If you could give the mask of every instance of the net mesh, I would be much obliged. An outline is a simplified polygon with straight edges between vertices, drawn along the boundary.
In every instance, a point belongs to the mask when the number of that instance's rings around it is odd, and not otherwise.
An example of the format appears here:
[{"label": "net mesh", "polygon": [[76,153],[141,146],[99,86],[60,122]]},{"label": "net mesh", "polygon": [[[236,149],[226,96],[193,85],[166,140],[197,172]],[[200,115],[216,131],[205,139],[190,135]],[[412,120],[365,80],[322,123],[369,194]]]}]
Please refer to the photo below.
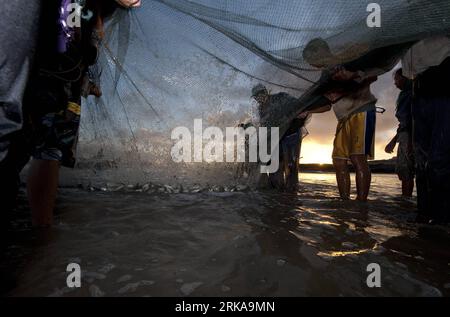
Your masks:
[{"label": "net mesh", "polygon": [[89,96],[83,106],[77,168],[66,177],[67,181],[102,183],[111,182],[168,184],[172,186],[248,184],[252,182],[246,173],[240,173],[238,164],[212,163],[174,163],[170,155],[172,145],[171,132],[175,127],[184,126],[192,131],[194,119],[203,119],[203,126],[232,127],[244,122],[258,120],[256,108],[250,97],[252,87],[258,83],[266,85],[272,93],[285,92],[301,99],[301,103],[294,109],[276,109],[276,122],[283,131],[295,116],[310,105],[320,84],[321,71],[307,63],[303,56],[304,49],[313,38],[325,39],[333,53],[342,64],[369,55],[368,67],[378,67],[381,73],[390,70],[410,43],[429,36],[450,33],[450,2],[446,0],[378,0],[381,10],[381,28],[368,28],[367,23],[369,1],[328,0],[231,0],[154,0],[144,2],[138,10],[117,10],[106,26],[106,37],[97,66],[92,72],[96,73],[104,94],[99,100]]}]

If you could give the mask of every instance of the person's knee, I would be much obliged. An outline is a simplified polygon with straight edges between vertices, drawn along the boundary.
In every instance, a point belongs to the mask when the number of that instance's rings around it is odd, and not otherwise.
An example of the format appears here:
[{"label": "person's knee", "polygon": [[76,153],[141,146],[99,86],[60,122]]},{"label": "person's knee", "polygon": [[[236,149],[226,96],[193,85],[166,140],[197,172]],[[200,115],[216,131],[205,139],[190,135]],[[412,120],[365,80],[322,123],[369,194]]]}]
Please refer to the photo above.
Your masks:
[{"label": "person's knee", "polygon": [[366,155],[351,155],[350,158],[351,162],[355,165],[366,165],[368,164],[367,157]]},{"label": "person's knee", "polygon": [[48,160],[37,158],[32,158],[31,162],[31,166],[46,167],[57,166],[59,165],[59,161],[55,160]]},{"label": "person's knee", "polygon": [[346,169],[348,167],[347,162],[347,160],[343,159],[339,159],[333,158],[333,164],[335,168],[335,169],[340,170]]},{"label": "person's knee", "polygon": [[364,171],[364,172],[369,170],[368,159],[367,161],[367,156],[363,155],[352,155],[350,159],[351,159],[352,164],[357,171]]}]

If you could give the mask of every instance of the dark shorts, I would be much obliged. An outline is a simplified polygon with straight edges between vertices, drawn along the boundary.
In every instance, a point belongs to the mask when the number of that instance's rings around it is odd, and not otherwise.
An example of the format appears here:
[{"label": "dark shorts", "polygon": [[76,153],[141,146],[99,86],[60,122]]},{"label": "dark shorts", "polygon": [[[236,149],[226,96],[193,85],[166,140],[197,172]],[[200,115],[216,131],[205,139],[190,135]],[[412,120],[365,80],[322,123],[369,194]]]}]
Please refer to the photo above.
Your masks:
[{"label": "dark shorts", "polygon": [[[281,190],[291,190],[295,189],[298,182],[298,174],[299,170],[298,167],[300,156],[300,150],[302,139],[302,128],[297,128],[295,133],[286,133],[280,141],[280,164],[279,169],[276,173],[270,174],[269,179],[271,187]],[[287,132],[294,132],[292,130]]]},{"label": "dark shorts", "polygon": [[302,137],[300,128],[297,132],[286,136],[281,140],[281,149],[283,157],[287,160],[289,165],[293,165],[298,164],[299,160],[300,150],[299,148],[301,139]]},{"label": "dark shorts", "polygon": [[78,136],[81,109],[80,105],[81,101],[79,97],[74,98],[71,92],[71,84],[58,81],[53,79],[39,77],[39,83],[33,83],[28,94],[26,104],[29,115],[32,140],[32,148],[31,152],[34,159],[44,160],[59,161],[63,166],[70,167],[74,167],[75,163],[75,154]]}]

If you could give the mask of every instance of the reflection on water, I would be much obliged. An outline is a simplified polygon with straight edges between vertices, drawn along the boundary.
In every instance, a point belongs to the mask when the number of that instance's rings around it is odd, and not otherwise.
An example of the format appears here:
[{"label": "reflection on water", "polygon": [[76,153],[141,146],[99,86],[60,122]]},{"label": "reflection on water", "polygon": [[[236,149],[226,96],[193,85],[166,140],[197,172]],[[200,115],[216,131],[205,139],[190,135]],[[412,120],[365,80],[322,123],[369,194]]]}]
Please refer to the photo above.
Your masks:
[{"label": "reflection on water", "polygon": [[[450,273],[449,228],[413,225],[415,202],[399,198],[401,186],[394,175],[375,175],[371,199],[369,203],[342,202],[338,198],[333,174],[301,174],[302,184],[298,193],[248,192],[177,194],[152,194],[129,192],[88,192],[76,189],[62,189],[58,203],[57,225],[50,232],[38,233],[30,231],[25,210],[19,211],[11,235],[7,252],[11,263],[19,267],[18,286],[9,294],[15,296],[222,296],[353,296],[372,295],[429,296],[450,295]],[[66,265],[72,262],[80,263],[82,270],[82,286],[79,290],[66,288]],[[382,271],[382,288],[372,290],[366,286],[367,267],[371,262],[380,264]]]},{"label": "reflection on water", "polygon": [[[383,196],[392,198],[395,195],[401,195],[401,184],[396,175],[388,174],[373,174],[372,179],[371,194],[377,198],[383,197]],[[326,185],[335,186],[336,182],[334,174],[326,173],[302,173],[301,176],[302,181],[306,183],[312,183],[320,185]],[[352,189],[354,193],[356,193],[355,182],[355,175],[351,173]],[[414,191],[414,196],[416,193]]]}]

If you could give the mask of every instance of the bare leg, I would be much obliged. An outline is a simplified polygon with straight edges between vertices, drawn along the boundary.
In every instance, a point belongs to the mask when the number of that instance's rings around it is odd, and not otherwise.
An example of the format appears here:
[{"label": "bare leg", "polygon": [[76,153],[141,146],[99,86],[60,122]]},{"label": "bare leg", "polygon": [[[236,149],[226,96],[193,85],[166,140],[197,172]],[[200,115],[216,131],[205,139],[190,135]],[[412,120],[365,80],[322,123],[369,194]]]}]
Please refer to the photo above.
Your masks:
[{"label": "bare leg", "polygon": [[345,200],[349,200],[350,198],[350,184],[351,186],[349,169],[347,164],[347,160],[343,159],[333,159],[333,164],[335,168],[338,187],[341,198],[341,199]]},{"label": "bare leg", "polygon": [[272,174],[270,174],[270,180],[272,184],[273,187],[281,191],[285,190],[286,186],[286,180],[287,166],[286,157],[285,153],[281,153],[280,157],[279,168],[277,172]]},{"label": "bare leg", "polygon": [[287,186],[288,190],[293,191],[295,191],[297,188],[299,181],[299,168],[298,163],[292,163],[290,167],[289,168],[289,176],[287,180],[288,182]]},{"label": "bare leg", "polygon": [[371,183],[371,172],[368,164],[366,155],[352,155],[351,158],[352,163],[355,168],[356,176],[357,197],[356,199],[360,201],[367,201]]},{"label": "bare leg", "polygon": [[402,196],[407,197],[412,197],[412,195],[414,187],[414,178],[409,179],[403,180],[402,181]]},{"label": "bare leg", "polygon": [[33,160],[29,172],[27,184],[27,189],[30,206],[32,214],[32,218],[33,226],[51,226],[53,222],[53,210],[55,205],[59,176],[59,169],[60,163],[57,161]]},{"label": "bare leg", "polygon": [[298,140],[298,141],[295,146],[295,147],[290,149],[289,158],[288,170],[287,185],[288,190],[293,191],[297,190],[299,181],[299,162],[301,143],[301,138],[299,135]]}]

